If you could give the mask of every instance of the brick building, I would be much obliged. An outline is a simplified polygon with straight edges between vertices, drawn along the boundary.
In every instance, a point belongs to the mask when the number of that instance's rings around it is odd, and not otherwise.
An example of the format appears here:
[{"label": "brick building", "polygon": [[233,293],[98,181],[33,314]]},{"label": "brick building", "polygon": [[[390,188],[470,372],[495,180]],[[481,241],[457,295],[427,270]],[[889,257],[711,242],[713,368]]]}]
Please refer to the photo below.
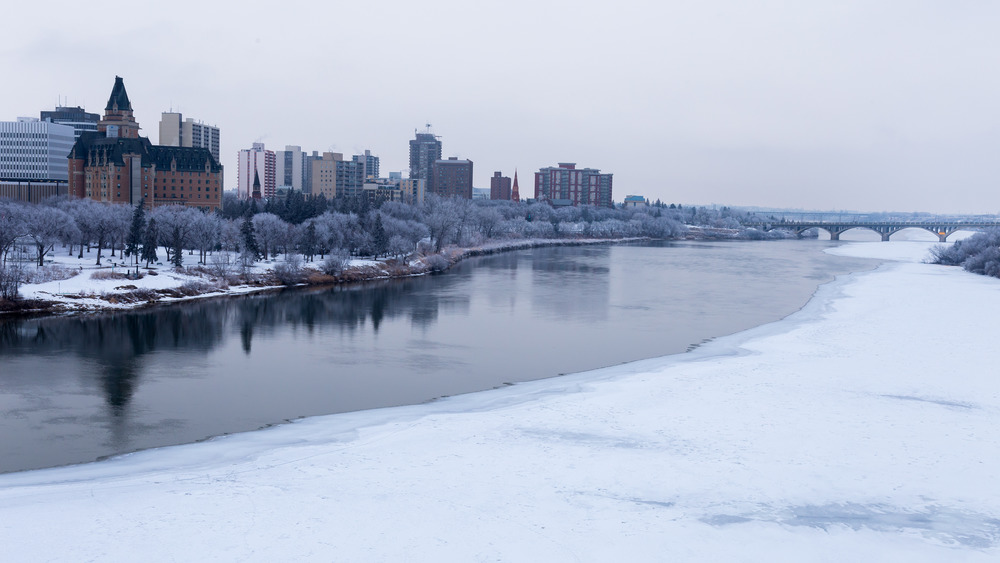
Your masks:
[{"label": "brick building", "polygon": [[434,162],[432,169],[431,180],[428,184],[428,192],[444,197],[457,197],[471,200],[473,192],[473,164],[471,160],[450,157],[446,160],[438,160]]},{"label": "brick building", "polygon": [[511,178],[503,176],[500,171],[496,171],[491,179],[490,192],[490,200],[511,200]]},{"label": "brick building", "polygon": [[122,79],[117,77],[97,131],[87,131],[82,133],[69,153],[69,195],[112,203],[144,204],[148,209],[160,205],[176,204],[208,209],[218,208],[221,204],[223,168],[207,148],[154,146],[147,138],[138,136],[139,126],[135,119]]},{"label": "brick building", "polygon": [[603,174],[597,169],[577,169],[575,163],[559,163],[557,167],[545,167],[535,173],[535,198],[540,201],[547,201],[555,205],[589,205],[612,208],[612,183],[613,175],[609,173]]}]

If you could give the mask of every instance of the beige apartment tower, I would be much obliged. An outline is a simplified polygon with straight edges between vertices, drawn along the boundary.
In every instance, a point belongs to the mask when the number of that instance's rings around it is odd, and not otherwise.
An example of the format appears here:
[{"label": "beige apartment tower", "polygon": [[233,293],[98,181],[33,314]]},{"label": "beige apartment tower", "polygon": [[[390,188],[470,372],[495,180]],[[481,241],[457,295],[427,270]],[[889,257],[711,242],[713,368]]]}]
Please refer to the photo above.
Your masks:
[{"label": "beige apartment tower", "polygon": [[187,147],[207,148],[218,161],[220,157],[220,131],[218,127],[208,125],[189,118],[184,120],[180,112],[163,112],[159,126],[159,146]]},{"label": "beige apartment tower", "polygon": [[309,163],[311,167],[311,194],[315,196],[321,194],[325,196],[327,200],[331,200],[337,196],[337,161],[343,161],[343,153],[324,152],[320,158],[314,158],[310,159]]}]

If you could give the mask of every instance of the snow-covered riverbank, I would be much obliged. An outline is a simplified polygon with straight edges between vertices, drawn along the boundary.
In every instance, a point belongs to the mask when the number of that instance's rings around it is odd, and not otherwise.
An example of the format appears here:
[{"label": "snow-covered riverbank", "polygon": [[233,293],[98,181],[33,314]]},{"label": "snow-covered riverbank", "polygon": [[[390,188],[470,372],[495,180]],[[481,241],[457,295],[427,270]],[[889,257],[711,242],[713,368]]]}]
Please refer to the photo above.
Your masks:
[{"label": "snow-covered riverbank", "polygon": [[142,452],[99,463],[0,476],[0,541],[9,560],[130,560],[557,561],[995,561],[1000,555],[1000,468],[1000,388],[994,373],[1000,281],[918,262],[933,243],[879,242],[844,245],[833,252],[900,260],[822,287],[805,309],[783,321],[709,343],[693,352],[407,407],[314,418],[279,427],[195,444]]},{"label": "snow-covered riverbank", "polygon": [[[254,283],[231,283],[223,278],[237,279],[234,254],[230,275],[220,275],[216,268],[195,264],[191,267],[180,269],[161,263],[139,268],[140,277],[131,276],[136,270],[131,260],[121,257],[105,256],[102,266],[96,266],[94,257],[88,253],[82,258],[56,253],[50,256],[45,267],[26,266],[32,282],[21,285],[19,293],[32,307],[16,311],[22,313],[42,313],[93,312],[134,309],[150,305],[210,297],[219,297],[280,289],[287,286],[273,276],[273,269],[285,262],[284,258],[258,262],[249,269],[245,278],[252,279]],[[319,262],[301,263],[303,285],[313,285],[365,281],[426,274],[457,263],[465,258],[536,247],[617,243],[643,238],[626,239],[518,239],[493,241],[471,248],[447,247],[438,258],[415,257],[404,262],[394,260],[350,259],[341,273],[335,276],[322,276]],[[193,261],[194,255],[184,257]]]}]

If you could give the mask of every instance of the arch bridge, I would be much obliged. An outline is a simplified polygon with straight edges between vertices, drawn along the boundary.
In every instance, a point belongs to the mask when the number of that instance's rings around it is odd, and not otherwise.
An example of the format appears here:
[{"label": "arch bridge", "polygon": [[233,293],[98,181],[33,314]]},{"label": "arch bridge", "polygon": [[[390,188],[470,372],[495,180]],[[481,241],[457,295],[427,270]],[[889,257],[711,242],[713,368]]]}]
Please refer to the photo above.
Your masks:
[{"label": "arch bridge", "polygon": [[777,229],[789,230],[799,236],[804,232],[811,229],[822,229],[828,232],[832,240],[839,240],[842,233],[855,228],[862,228],[871,230],[880,234],[883,241],[889,241],[892,235],[904,229],[911,228],[917,228],[926,230],[938,236],[940,242],[946,242],[948,236],[959,230],[974,230],[978,231],[991,228],[1000,228],[1000,221],[791,221],[783,220],[763,220],[745,222],[745,226],[758,228],[765,231]]}]

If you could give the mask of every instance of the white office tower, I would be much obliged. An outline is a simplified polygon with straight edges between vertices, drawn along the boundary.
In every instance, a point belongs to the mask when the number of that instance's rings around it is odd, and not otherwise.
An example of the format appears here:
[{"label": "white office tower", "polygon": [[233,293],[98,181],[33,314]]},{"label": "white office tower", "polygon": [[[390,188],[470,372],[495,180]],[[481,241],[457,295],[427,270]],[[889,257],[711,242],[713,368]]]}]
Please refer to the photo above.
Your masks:
[{"label": "white office tower", "polygon": [[11,180],[55,180],[68,181],[68,162],[67,157],[74,143],[74,130],[72,126],[41,121],[37,118],[21,117],[17,121],[0,122],[0,179]]}]

